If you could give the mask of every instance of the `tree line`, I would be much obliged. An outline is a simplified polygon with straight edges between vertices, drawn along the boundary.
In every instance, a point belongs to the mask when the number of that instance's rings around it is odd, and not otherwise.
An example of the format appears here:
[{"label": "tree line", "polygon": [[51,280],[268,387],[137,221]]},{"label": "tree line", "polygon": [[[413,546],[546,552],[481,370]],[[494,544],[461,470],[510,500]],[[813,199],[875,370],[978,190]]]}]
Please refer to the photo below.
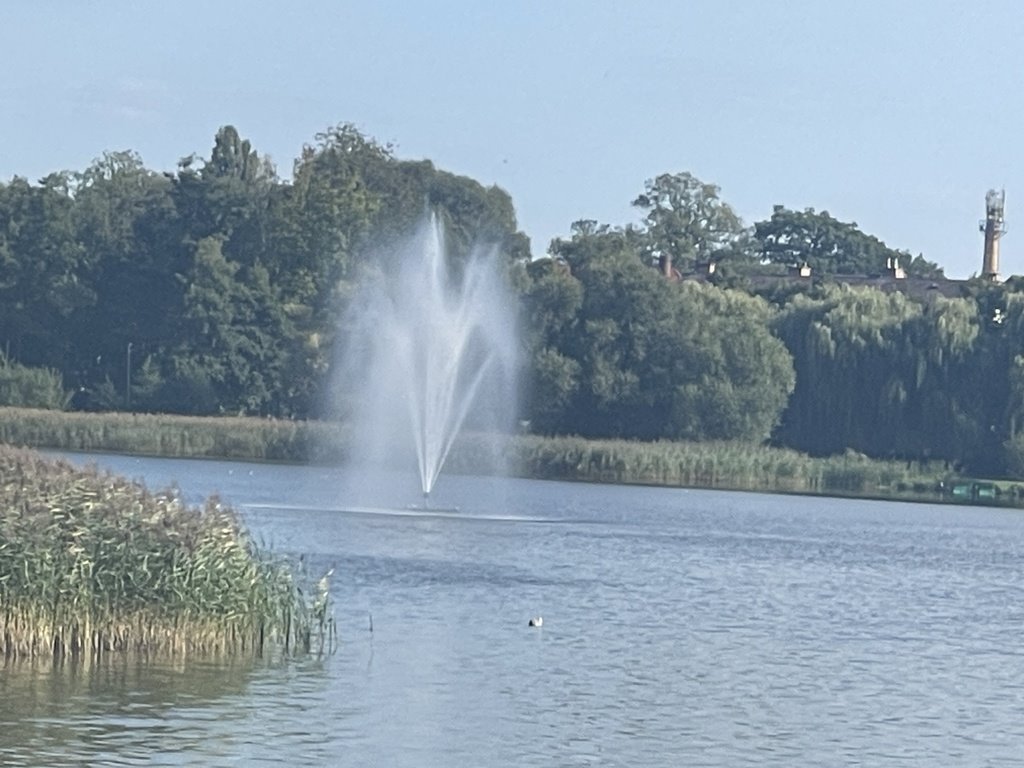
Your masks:
[{"label": "tree line", "polygon": [[427,208],[442,212],[453,251],[464,252],[477,237],[498,243],[510,258],[528,254],[528,240],[516,230],[513,206],[505,191],[436,169],[430,162],[397,161],[392,150],[343,124],[316,136],[295,161],[291,181],[281,181],[272,165],[230,126],[219,129],[209,158],[185,157],[172,174],[148,170],[134,152],[107,152],[84,171],[52,173],[35,185],[20,177],[0,186],[0,341],[6,361],[59,371],[65,385],[73,390],[72,407],[97,410],[128,409],[206,414],[231,413],[300,417],[312,415],[319,400],[344,302],[360,270],[386,254],[388,241],[406,234]]},{"label": "tree line", "polygon": [[[36,183],[17,177],[0,187],[0,403],[90,409],[317,418],[347,304],[363,271],[389,269],[389,243],[405,237],[428,209],[442,216],[456,260],[481,240],[498,248],[519,301],[525,395],[520,416],[537,433],[640,439],[738,440],[782,445],[817,454],[857,451],[874,457],[942,458],[978,473],[1024,475],[1024,292],[1019,281],[969,283],[959,298],[921,297],[843,284],[845,275],[878,275],[896,258],[911,276],[943,280],[939,265],[898,250],[823,211],[774,208],[769,218],[747,227],[716,188],[684,172],[651,178],[634,201],[641,223],[619,226],[579,220],[543,254],[532,254],[507,192],[436,168],[428,161],[407,161],[350,125],[338,125],[303,147],[287,181],[230,125],[217,132],[209,157],[185,157],[172,174],[148,170],[134,152],[108,152],[83,171],[53,173]],[[765,283],[756,276],[782,275],[795,264],[812,267],[814,281]],[[699,272],[707,279],[678,279]]]}]

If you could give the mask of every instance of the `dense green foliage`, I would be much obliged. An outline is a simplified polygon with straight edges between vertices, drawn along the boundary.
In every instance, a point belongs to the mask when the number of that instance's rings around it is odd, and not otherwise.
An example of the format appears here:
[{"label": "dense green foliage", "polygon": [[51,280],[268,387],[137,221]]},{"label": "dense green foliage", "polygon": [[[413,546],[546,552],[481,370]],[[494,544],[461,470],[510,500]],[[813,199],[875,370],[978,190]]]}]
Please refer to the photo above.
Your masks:
[{"label": "dense green foliage", "polygon": [[920,256],[913,257],[907,252],[891,249],[877,238],[860,231],[855,223],[839,222],[826,211],[816,212],[812,208],[799,213],[776,205],[770,219],[756,224],[754,230],[760,258],[765,262],[788,265],[807,265],[818,275],[877,275],[890,265],[900,264],[908,275],[931,278],[942,276],[942,269]]},{"label": "dense green foliage", "polygon": [[136,484],[109,475],[46,461],[31,452],[0,447],[0,651],[5,657],[74,656],[93,658],[115,650],[171,654],[262,653],[267,646],[309,648],[315,631],[328,630],[326,583],[311,606],[304,601],[290,570],[261,553],[247,537],[235,513],[212,499],[202,508],[187,507],[171,492],[152,494]]},{"label": "dense green foliage", "polygon": [[[946,300],[939,296],[930,304],[917,303],[898,293],[888,294],[873,290],[828,286],[818,297],[795,296],[776,320],[776,330],[792,351],[799,367],[796,392],[777,437],[782,442],[816,453],[832,453],[848,447],[875,455],[928,456],[933,446],[961,446],[970,439],[968,419],[944,418],[971,405],[960,400],[956,385],[967,373],[968,357],[979,331],[972,302],[962,299]],[[959,457],[940,451],[947,458]]]},{"label": "dense green foliage", "polygon": [[776,331],[792,352],[797,368],[797,386],[775,438],[780,443],[822,455],[850,448],[873,455],[912,458],[939,458],[974,471],[1020,477],[1019,452],[1021,417],[1024,412],[1024,296],[1012,281],[1005,285],[977,282],[963,298],[916,301],[900,293],[888,294],[866,288],[828,287],[814,296],[802,295],[789,300],[775,322]]},{"label": "dense green foliage", "polygon": [[317,136],[315,143],[304,148],[287,183],[231,126],[219,130],[209,159],[184,158],[174,174],[150,172],[132,152],[107,153],[82,172],[55,172],[36,185],[18,177],[0,187],[0,344],[17,363],[56,370],[75,392],[75,408],[298,416],[312,414],[330,362],[332,344],[353,280],[366,263],[386,267],[386,243],[404,234],[428,210],[437,210],[448,225],[449,242],[459,257],[477,236],[515,256],[529,253],[526,238],[517,231],[512,203],[505,192],[436,169],[428,162],[398,161],[391,151],[344,125]]},{"label": "dense green foliage", "polygon": [[68,406],[72,393],[64,391],[62,384],[62,378],[59,372],[49,369],[30,367],[8,361],[4,355],[0,352],[0,407],[7,406],[61,410]]},{"label": "dense green foliage", "polygon": [[574,433],[591,437],[627,437],[645,439],[738,439],[762,441],[768,438],[793,386],[792,362],[782,343],[771,335],[767,321],[772,309],[762,300],[745,294],[694,283],[672,284],[642,265],[627,233],[576,226],[572,241],[556,241],[552,252],[561,259],[535,262],[529,266],[532,282],[524,300],[531,315],[531,344],[538,350],[530,416],[543,431]]},{"label": "dense green foliage", "polygon": [[[527,393],[519,415],[533,433],[641,440],[736,440],[832,455],[850,449],[883,458],[940,459],[984,474],[1024,474],[1024,285],[1016,281],[968,284],[960,291],[886,292],[842,285],[883,275],[896,262],[920,283],[943,280],[939,266],[894,248],[827,213],[776,207],[768,219],[747,227],[714,187],[688,173],[660,174],[633,200],[642,222],[621,227],[580,220],[540,258],[517,227],[513,205],[505,191],[436,169],[429,161],[408,161],[348,125],[339,125],[304,146],[287,181],[231,126],[217,132],[209,158],[185,157],[173,173],[153,173],[131,152],[106,153],[83,172],[57,172],[34,184],[18,177],[0,186],[0,345],[8,362],[0,368],[0,403],[58,408],[80,410],[260,416],[281,420],[324,418],[335,347],[356,282],[368,273],[388,274],[397,242],[428,209],[444,219],[454,260],[481,240],[498,248],[521,306],[522,356]],[[788,281],[787,268],[810,264],[815,281]],[[276,437],[267,456],[291,453]],[[140,438],[145,450],[169,450]]]},{"label": "dense green foliage", "polygon": [[[1024,285],[1012,279],[1003,284],[979,281],[961,286],[959,298],[944,298],[938,290],[909,293],[843,285],[842,275],[876,276],[898,260],[912,278],[943,279],[937,265],[888,248],[880,241],[823,213],[794,213],[778,206],[771,218],[745,233],[732,211],[717,199],[718,190],[685,174],[657,177],[634,203],[648,212],[644,227],[614,228],[591,221],[576,222],[570,239],[553,241],[548,260],[533,261],[524,300],[533,355],[533,390],[527,407],[535,431],[646,439],[718,439],[765,440],[818,455],[842,454],[847,448],[876,457],[918,461],[938,458],[955,468],[1019,477],[1024,469],[1024,354],[1019,327]],[[759,258],[780,265],[811,264],[815,273],[834,279],[791,283],[770,264],[753,267]],[[666,254],[683,275],[709,261],[725,268],[697,280],[678,280],[679,274],[659,275],[650,266],[655,257],[664,271]],[[757,273],[766,277],[756,291],[770,302],[751,295]]]},{"label": "dense green foliage", "polygon": [[644,192],[633,201],[634,206],[645,212],[645,228],[641,237],[646,252],[656,261],[661,261],[667,256],[676,267],[692,268],[697,264],[728,261],[738,257],[749,256],[749,237],[739,217],[728,204],[720,199],[718,186],[705,183],[688,173],[661,174],[646,183]]}]

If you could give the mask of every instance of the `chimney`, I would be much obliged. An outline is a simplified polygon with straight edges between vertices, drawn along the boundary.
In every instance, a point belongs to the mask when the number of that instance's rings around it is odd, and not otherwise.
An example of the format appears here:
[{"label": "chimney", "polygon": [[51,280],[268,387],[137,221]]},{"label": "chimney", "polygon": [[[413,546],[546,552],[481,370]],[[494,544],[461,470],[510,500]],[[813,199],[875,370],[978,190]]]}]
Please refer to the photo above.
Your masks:
[{"label": "chimney", "polygon": [[898,256],[887,257],[887,269],[889,276],[896,280],[905,279],[907,274],[899,262]]},{"label": "chimney", "polygon": [[666,251],[662,251],[659,256],[659,268],[662,274],[665,278],[670,279],[673,277],[672,262],[671,254]]}]

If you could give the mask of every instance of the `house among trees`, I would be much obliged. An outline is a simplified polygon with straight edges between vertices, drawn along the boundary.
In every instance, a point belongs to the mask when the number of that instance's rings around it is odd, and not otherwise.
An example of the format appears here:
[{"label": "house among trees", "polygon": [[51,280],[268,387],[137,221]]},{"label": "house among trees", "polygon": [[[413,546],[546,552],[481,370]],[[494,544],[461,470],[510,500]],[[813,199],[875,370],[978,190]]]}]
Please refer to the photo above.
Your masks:
[{"label": "house among trees", "polygon": [[[799,213],[775,205],[771,220],[755,224],[755,238],[760,246],[760,264],[742,271],[742,283],[756,293],[824,281],[856,287],[870,287],[887,293],[900,292],[916,299],[925,299],[939,295],[951,298],[966,296],[969,280],[947,278],[938,266],[904,252],[891,250],[875,238],[858,231],[855,225],[834,221],[827,212],[816,213],[812,208]],[[1005,191],[990,190],[986,196],[986,217],[978,226],[984,237],[981,278],[999,283],[999,244],[1005,229],[1004,211]],[[659,255],[659,269],[667,279],[716,283],[722,278],[715,258],[694,263],[692,270],[684,273],[674,266],[670,254]],[[785,272],[770,268],[779,263],[779,255],[793,257]],[[874,270],[873,259],[885,268]],[[855,266],[863,268],[860,272],[846,271]]]}]

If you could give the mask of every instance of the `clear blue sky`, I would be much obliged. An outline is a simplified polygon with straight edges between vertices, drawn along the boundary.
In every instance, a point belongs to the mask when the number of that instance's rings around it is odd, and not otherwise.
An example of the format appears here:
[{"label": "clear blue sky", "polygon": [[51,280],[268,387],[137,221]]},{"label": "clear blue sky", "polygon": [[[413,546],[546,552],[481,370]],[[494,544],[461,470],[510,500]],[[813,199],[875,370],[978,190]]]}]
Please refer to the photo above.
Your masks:
[{"label": "clear blue sky", "polygon": [[150,168],[172,171],[181,155],[208,155],[216,128],[230,122],[287,176],[302,145],[329,125],[351,121],[367,135],[396,145],[400,158],[429,158],[442,168],[508,189],[537,256],[580,217],[618,225],[639,221],[629,203],[655,174],[685,170],[720,186],[722,196],[749,223],[769,217],[773,204],[826,210],[899,248],[923,253],[958,278],[979,271],[984,194],[989,187],[1006,187],[1008,233],[1003,243],[1003,274],[1024,272],[1024,3],[1005,1],[728,2],[442,1],[427,3],[380,0],[277,3],[178,0],[168,3],[73,0],[11,0],[0,5],[0,180],[18,174],[35,180],[55,169],[83,169],[104,150],[135,149]]}]

